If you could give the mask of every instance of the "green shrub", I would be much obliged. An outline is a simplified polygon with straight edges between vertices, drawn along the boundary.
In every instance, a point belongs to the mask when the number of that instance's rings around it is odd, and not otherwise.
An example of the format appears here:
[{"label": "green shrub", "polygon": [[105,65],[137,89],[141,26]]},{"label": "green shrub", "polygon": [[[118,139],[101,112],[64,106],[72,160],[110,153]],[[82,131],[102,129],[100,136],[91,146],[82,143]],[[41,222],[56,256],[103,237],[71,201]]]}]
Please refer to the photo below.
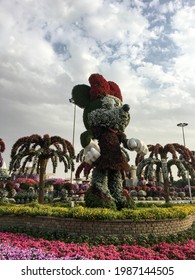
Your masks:
[{"label": "green shrub", "polygon": [[138,192],[138,196],[143,197],[147,196],[146,195],[146,192],[143,190],[139,190]]},{"label": "green shrub", "polygon": [[1,197],[0,200],[0,205],[4,205],[9,204],[9,199],[6,197]]},{"label": "green shrub", "polygon": [[85,202],[87,207],[98,208],[98,207],[103,208],[116,209],[116,205],[114,200],[112,198],[108,198],[107,196],[102,193],[95,193],[93,189],[91,188],[90,188],[86,191],[85,196]]},{"label": "green shrub", "polygon": [[160,204],[159,203],[151,202],[138,202],[137,204],[136,202],[136,207],[139,208],[147,208],[156,207]]},{"label": "green shrub", "polygon": [[[195,204],[187,204],[175,205],[169,204],[159,205],[151,204],[150,207],[148,202],[142,203],[142,207],[137,207],[136,209],[132,209],[124,208],[120,211],[106,208],[89,208],[81,206],[71,207],[54,206],[50,205],[44,205],[34,202],[26,205],[20,205],[8,204],[0,206],[0,215],[13,214],[17,215],[44,216],[54,216],[74,218],[88,220],[108,220],[125,219],[129,219],[137,221],[139,220],[156,219],[164,219],[179,218],[181,219],[195,212]],[[146,207],[145,203],[149,205]]]}]

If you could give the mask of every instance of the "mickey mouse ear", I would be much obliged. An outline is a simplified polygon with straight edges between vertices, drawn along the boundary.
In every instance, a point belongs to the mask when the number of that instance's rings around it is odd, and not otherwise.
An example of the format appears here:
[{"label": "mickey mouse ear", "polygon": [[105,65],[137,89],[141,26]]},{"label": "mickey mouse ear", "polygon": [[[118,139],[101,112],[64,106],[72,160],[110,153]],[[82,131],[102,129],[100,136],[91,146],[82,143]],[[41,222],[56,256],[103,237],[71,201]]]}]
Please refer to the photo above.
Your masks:
[{"label": "mickey mouse ear", "polygon": [[116,97],[120,99],[122,103],[122,96],[121,91],[119,87],[116,83],[112,81],[108,81],[101,75],[97,73],[93,74],[89,77],[89,82],[91,86],[90,93],[91,100],[93,100],[106,95],[111,95]]},{"label": "mickey mouse ear", "polygon": [[81,108],[85,108],[90,102],[90,87],[88,85],[82,84],[81,85],[77,85],[73,87],[72,92],[72,98],[69,100],[73,103],[74,103]]},{"label": "mickey mouse ear", "polygon": [[92,73],[90,77],[89,78],[89,82],[91,86],[90,92],[90,96],[91,100],[94,100],[101,97],[106,95],[109,94],[110,90],[110,87],[108,83],[105,78],[101,75],[97,73],[93,74]]}]

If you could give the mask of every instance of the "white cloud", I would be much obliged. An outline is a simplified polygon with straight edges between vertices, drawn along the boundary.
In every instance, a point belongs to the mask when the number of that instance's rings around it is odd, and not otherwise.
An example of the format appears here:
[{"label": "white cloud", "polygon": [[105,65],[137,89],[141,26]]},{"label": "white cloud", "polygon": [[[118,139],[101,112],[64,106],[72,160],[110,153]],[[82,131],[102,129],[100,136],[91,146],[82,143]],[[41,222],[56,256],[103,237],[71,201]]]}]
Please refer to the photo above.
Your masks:
[{"label": "white cloud", "polygon": [[[194,56],[195,34],[194,30],[195,22],[195,7],[187,1],[159,1],[127,1],[99,0],[92,2],[88,0],[50,0],[36,1],[30,0],[18,1],[2,0],[0,14],[0,82],[1,92],[0,99],[1,109],[0,113],[1,125],[0,137],[5,141],[7,147],[4,157],[8,166],[11,145],[20,137],[37,133],[42,134],[58,135],[72,141],[73,107],[69,102],[73,85],[80,83],[88,84],[88,77],[93,73],[101,73],[108,80],[116,81],[122,90],[124,102],[130,104],[132,118],[131,123],[126,132],[127,136],[141,138],[148,143],[159,143],[182,142],[181,132],[176,126],[177,122],[188,121],[189,125],[186,129],[186,143],[194,150],[194,143],[195,133],[193,129],[195,100],[194,93]],[[81,148],[79,140],[81,133],[85,130],[82,120],[82,110],[77,107],[77,119],[75,143],[77,152]]]},{"label": "white cloud", "polygon": [[194,77],[194,73],[195,69],[194,65],[195,55],[194,51],[195,39],[195,6],[191,7],[185,7],[177,12],[174,16],[172,20],[172,27],[174,28],[174,32],[170,35],[176,45],[180,48],[180,55],[174,58],[175,65],[174,69],[178,84],[181,89],[185,91],[189,94],[189,99],[191,104],[195,104],[194,95],[194,90],[195,86]]}]

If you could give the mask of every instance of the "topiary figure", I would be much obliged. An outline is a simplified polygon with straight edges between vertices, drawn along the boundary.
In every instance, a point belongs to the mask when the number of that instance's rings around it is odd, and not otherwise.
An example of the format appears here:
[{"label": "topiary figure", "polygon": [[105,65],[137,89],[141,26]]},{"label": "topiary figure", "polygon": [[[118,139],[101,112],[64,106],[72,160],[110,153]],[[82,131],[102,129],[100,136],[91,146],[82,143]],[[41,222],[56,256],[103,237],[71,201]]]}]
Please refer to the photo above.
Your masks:
[{"label": "topiary figure", "polygon": [[1,137],[0,140],[0,169],[3,165],[3,159],[1,153],[3,153],[5,150],[5,144],[3,140],[2,139]]},{"label": "topiary figure", "polygon": [[130,121],[129,107],[128,103],[123,105],[122,95],[119,86],[113,82],[107,81],[101,74],[92,74],[89,78],[90,86],[84,84],[75,86],[72,91],[72,96],[71,101],[75,103],[79,107],[84,109],[83,114],[83,121],[86,128],[86,131],[81,134],[80,138],[82,147],[84,148],[84,160],[87,165],[93,167],[91,186],[86,193],[85,198],[86,207],[103,207],[120,209],[127,206],[127,199],[122,193],[122,183],[123,179],[122,174],[130,171],[130,166],[121,146],[121,142],[126,149],[137,151],[135,152],[146,154],[148,149],[142,141],[132,138],[128,140],[124,132]]}]

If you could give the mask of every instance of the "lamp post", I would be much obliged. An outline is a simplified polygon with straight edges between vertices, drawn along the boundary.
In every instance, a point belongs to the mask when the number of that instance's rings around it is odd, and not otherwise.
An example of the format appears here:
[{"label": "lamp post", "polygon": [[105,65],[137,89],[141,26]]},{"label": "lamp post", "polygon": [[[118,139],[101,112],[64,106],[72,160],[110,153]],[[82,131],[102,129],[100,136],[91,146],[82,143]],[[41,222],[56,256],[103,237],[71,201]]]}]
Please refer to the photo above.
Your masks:
[{"label": "lamp post", "polygon": [[188,125],[188,123],[180,123],[176,125],[182,128],[182,132],[183,138],[184,148],[186,146],[185,143],[185,138],[184,131],[184,127]]},{"label": "lamp post", "polygon": [[[72,142],[73,147],[74,145],[75,136],[75,132],[76,118],[76,103],[75,105],[74,101],[72,97],[70,100],[69,98],[69,102],[73,104],[74,104],[74,112],[73,123],[73,127]],[[73,181],[73,172],[71,169],[71,175],[70,180],[72,184]]]},{"label": "lamp post", "polygon": [[[182,133],[183,139],[184,147],[186,147],[185,140],[184,127],[188,125],[188,123],[178,123],[177,126],[182,128]],[[190,199],[190,203],[192,203],[192,199],[191,188],[189,175],[189,171],[187,169],[187,176],[189,191]]]}]

